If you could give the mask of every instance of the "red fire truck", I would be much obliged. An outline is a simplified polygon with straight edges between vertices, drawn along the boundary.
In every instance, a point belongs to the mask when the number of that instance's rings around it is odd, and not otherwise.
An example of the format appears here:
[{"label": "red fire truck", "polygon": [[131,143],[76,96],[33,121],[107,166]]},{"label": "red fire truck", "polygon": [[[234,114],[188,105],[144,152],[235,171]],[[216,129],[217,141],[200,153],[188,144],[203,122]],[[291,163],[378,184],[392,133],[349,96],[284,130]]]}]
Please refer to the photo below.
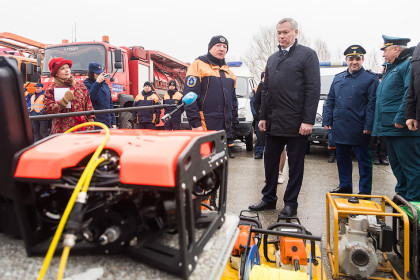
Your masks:
[{"label": "red fire truck", "polygon": [[[69,43],[65,39],[61,44],[48,46],[45,50],[41,77],[42,83],[47,84],[52,82],[48,66],[49,61],[55,57],[62,57],[66,59],[70,59],[73,63],[72,72],[76,79],[83,80],[87,78],[87,72],[89,63],[94,62],[100,63],[104,68],[106,73],[110,73],[110,79],[107,79],[111,92],[114,103],[114,107],[127,107],[132,106],[134,99],[138,93],[142,91],[144,82],[149,81],[154,85],[154,89],[162,98],[168,87],[169,80],[176,80],[178,85],[178,89],[182,90],[186,75],[188,64],[187,64],[159,51],[147,50],[140,46],[126,47],[119,47],[109,44],[109,40],[108,36],[103,36],[102,41],[82,42]],[[132,128],[134,124],[131,113],[122,113],[117,115],[117,124],[119,128]]]}]

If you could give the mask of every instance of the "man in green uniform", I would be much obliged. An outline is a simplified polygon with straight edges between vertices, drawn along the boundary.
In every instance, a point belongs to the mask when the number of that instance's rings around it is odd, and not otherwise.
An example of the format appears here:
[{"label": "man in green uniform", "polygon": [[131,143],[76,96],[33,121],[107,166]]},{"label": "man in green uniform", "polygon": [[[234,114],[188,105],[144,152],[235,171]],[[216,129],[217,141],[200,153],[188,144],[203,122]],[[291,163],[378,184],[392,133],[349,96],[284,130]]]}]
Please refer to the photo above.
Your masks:
[{"label": "man in green uniform", "polygon": [[407,48],[407,43],[411,40],[408,38],[403,38],[391,37],[383,35],[384,45],[381,49],[386,62],[386,72],[377,90],[376,106],[373,135],[386,137],[388,155],[392,170],[397,180],[396,193],[410,201],[420,201],[420,131],[410,131],[406,125],[405,112],[407,94],[410,84],[411,65],[410,61],[415,47]]}]

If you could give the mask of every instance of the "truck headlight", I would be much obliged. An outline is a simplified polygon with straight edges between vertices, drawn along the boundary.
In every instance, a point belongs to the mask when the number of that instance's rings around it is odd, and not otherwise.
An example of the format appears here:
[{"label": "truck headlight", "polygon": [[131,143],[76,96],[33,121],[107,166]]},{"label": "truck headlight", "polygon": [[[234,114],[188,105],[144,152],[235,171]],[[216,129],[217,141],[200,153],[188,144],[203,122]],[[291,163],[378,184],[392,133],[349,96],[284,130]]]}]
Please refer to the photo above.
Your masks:
[{"label": "truck headlight", "polygon": [[316,123],[322,124],[323,119],[321,114],[317,113],[316,115],[315,122]]},{"label": "truck headlight", "polygon": [[246,112],[245,108],[239,108],[238,111],[238,118],[246,118]]}]

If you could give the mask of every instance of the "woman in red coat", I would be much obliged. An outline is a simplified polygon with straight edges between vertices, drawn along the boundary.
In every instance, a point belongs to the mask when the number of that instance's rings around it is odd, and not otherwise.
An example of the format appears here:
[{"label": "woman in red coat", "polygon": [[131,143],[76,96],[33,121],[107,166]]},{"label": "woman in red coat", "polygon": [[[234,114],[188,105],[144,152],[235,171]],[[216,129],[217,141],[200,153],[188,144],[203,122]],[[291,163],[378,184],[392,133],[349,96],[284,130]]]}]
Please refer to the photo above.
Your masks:
[{"label": "woman in red coat", "polygon": [[[49,69],[51,73],[51,77],[54,77],[54,82],[47,88],[44,101],[45,111],[48,114],[75,112],[94,110],[90,98],[89,93],[84,85],[81,81],[76,81],[71,74],[72,61],[59,57],[55,57],[49,63]],[[52,127],[52,133],[61,133],[81,123],[93,121],[94,117],[92,114],[88,116],[83,116],[54,119]],[[55,94],[60,97],[55,98]]]}]

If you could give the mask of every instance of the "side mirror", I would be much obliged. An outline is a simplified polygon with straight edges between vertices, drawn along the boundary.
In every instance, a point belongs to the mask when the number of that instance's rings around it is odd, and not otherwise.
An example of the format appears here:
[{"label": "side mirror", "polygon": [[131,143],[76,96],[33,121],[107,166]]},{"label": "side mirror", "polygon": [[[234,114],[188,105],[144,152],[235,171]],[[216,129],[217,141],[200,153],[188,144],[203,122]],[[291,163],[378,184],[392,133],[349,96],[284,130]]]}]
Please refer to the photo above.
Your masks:
[{"label": "side mirror", "polygon": [[34,65],[32,63],[28,63],[26,69],[26,74],[29,75],[33,75],[34,73]]},{"label": "side mirror", "polygon": [[36,69],[37,73],[40,73],[41,71],[41,64],[42,62],[41,55],[37,55],[37,64]]},{"label": "side mirror", "polygon": [[115,61],[116,63],[118,62],[122,62],[122,53],[121,49],[116,49],[114,53],[115,57]]},{"label": "side mirror", "polygon": [[122,69],[123,67],[122,62],[115,62],[114,67],[116,69]]}]

